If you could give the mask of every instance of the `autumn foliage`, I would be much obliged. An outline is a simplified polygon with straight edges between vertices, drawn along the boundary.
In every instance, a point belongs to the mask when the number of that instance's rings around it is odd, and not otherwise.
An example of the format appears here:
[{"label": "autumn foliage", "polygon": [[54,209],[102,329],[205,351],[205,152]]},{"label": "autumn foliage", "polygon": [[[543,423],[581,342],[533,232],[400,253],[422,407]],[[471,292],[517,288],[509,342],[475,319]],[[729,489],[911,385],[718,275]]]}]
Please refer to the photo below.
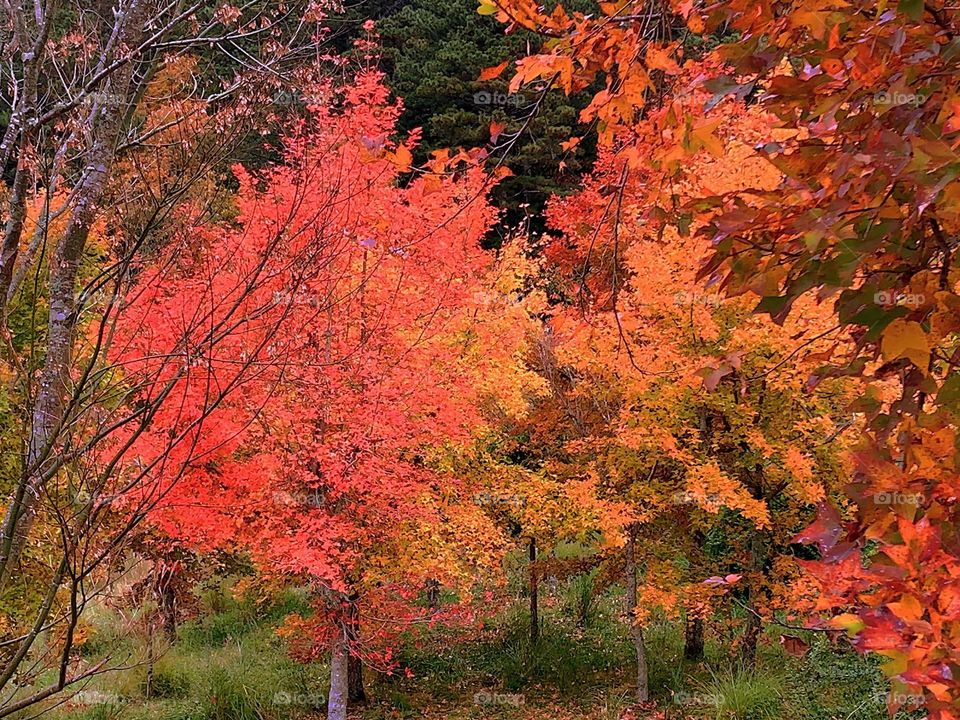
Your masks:
[{"label": "autumn foliage", "polygon": [[[345,720],[348,665],[395,673],[394,646],[406,630],[445,624],[479,634],[508,600],[528,603],[530,648],[539,647],[541,583],[587,577],[581,632],[592,592],[623,586],[622,620],[636,658],[636,706],[653,714],[646,651],[656,622],[683,622],[689,653],[702,656],[704,626],[723,616],[743,667],[754,667],[765,626],[813,634],[882,657],[891,714],[919,696],[932,720],[960,720],[960,268],[960,44],[957,9],[943,2],[613,0],[589,12],[533,0],[480,0],[476,12],[527,49],[484,70],[475,81],[507,83],[519,114],[473,99],[472,117],[492,117],[482,147],[425,150],[381,68],[374,21],[347,23],[356,37],[338,54],[326,3],[300,9],[308,51],[266,43],[263,83],[250,82],[245,59],[231,88],[200,52],[167,54],[180,40],[159,45],[157,68],[140,69],[141,28],[118,15],[126,57],[108,67],[124,112],[95,97],[89,138],[70,104],[44,113],[30,53],[20,60],[28,110],[10,116],[0,148],[16,172],[5,201],[0,287],[0,415],[30,430],[0,435],[0,450],[18,457],[0,542],[0,595],[25,559],[50,593],[15,599],[38,608],[37,619],[0,614],[0,691],[5,692],[26,661],[60,668],[56,682],[0,711],[0,718],[45,701],[100,669],[71,676],[87,578],[112,587],[123,546],[133,536],[163,585],[192,559],[223,555],[248,561],[259,583],[306,587],[312,612],[285,616],[276,632],[300,661],[330,658],[329,719]],[[579,106],[580,133],[548,151],[553,195],[541,213],[501,186],[511,152],[521,143],[544,149],[531,129],[553,90]],[[287,31],[285,10],[274,25],[227,4],[210,23],[240,42]],[[81,33],[49,41],[38,19],[36,47],[85,58]],[[47,123],[65,138],[45,162],[43,146]],[[265,100],[287,77],[297,84],[288,101]],[[523,564],[522,589],[506,589],[509,563]],[[49,621],[54,641],[38,652],[35,641]],[[192,88],[222,85],[202,101]]]},{"label": "autumn foliage", "polygon": [[[597,16],[544,10],[531,1],[482,2],[480,11],[494,14],[508,26],[535,29],[546,38],[542,51],[518,61],[512,87],[537,82],[559,85],[566,93],[602,83],[581,119],[598,125],[601,138],[623,164],[623,188],[631,172],[643,178],[649,203],[640,214],[663,233],[697,231],[711,246],[700,273],[719,292],[742,298],[786,327],[816,306],[829,310],[819,352],[808,355],[821,364],[808,383],[817,387],[831,377],[857,378],[860,394],[848,407],[862,436],[850,454],[849,505],[824,510],[820,520],[798,539],[818,545],[822,560],[806,564],[822,593],[816,606],[827,614],[848,611],[829,622],[849,630],[860,647],[889,657],[888,674],[904,688],[924,688],[933,717],[956,718],[958,647],[956,603],[952,600],[959,558],[955,548],[957,464],[955,396],[957,280],[955,262],[957,87],[955,10],[942,3],[903,2],[895,7],[869,3],[777,6],[763,2],[669,3],[653,14],[650,4],[626,1],[603,3]],[[764,126],[742,157],[780,171],[779,180],[734,187],[702,187],[691,195],[674,190],[692,156],[704,149],[720,155],[724,107],[747,101],[747,112]],[[716,50],[692,58],[680,37],[685,31],[717,38]],[[713,367],[731,375],[735,366]],[[695,107],[685,106],[701,90]]]},{"label": "autumn foliage", "polygon": [[[396,602],[417,593],[428,578],[452,587],[470,584],[497,564],[497,543],[465,480],[442,470],[443,445],[468,444],[485,422],[481,407],[517,413],[527,381],[519,363],[528,321],[522,310],[507,303],[493,258],[479,246],[494,213],[485,203],[488,175],[477,164],[438,154],[432,167],[409,181],[399,181],[411,162],[408,146],[390,143],[398,108],[389,102],[379,75],[371,72],[344,89],[321,88],[316,92],[339,96],[338,110],[319,105],[285,137],[285,163],[256,176],[238,167],[237,216],[230,226],[193,228],[172,268],[146,269],[118,332],[116,361],[134,384],[139,373],[158,379],[173,398],[125,454],[125,462],[153,468],[150,484],[138,487],[128,502],[151,501],[150,522],[177,541],[199,551],[226,549],[249,553],[265,573],[302,577],[336,595],[361,594],[365,601]],[[238,388],[199,423],[209,386]],[[231,341],[206,354],[204,340],[214,333],[228,333]],[[168,436],[182,436],[174,452],[166,450]],[[169,339],[190,337],[178,348]]]}]

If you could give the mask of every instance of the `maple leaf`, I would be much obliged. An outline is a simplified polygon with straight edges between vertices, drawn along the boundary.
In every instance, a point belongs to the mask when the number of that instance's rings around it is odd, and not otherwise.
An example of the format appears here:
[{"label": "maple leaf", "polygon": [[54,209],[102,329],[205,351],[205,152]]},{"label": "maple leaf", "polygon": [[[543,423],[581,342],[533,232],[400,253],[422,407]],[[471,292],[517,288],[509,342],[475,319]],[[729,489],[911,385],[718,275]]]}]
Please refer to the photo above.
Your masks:
[{"label": "maple leaf", "polygon": [[391,160],[401,172],[405,172],[410,169],[410,167],[413,161],[413,156],[409,149],[405,145],[401,144],[397,148],[395,152],[391,154]]},{"label": "maple leaf", "polygon": [[478,79],[481,81],[489,81],[498,78],[506,69],[510,64],[510,60],[506,60],[498,65],[483,69],[480,73]]},{"label": "maple leaf", "polygon": [[930,350],[927,335],[919,323],[901,318],[896,318],[884,329],[881,347],[882,355],[888,360],[895,360],[901,358],[907,358],[925,373],[929,364]]}]

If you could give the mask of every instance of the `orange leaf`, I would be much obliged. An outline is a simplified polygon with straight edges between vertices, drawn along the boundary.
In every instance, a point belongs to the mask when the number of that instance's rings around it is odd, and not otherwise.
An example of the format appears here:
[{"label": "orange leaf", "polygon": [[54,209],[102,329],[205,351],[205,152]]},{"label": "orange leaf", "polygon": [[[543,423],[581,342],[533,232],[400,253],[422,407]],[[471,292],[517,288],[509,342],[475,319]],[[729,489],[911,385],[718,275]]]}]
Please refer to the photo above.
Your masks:
[{"label": "orange leaf", "polygon": [[646,64],[648,68],[661,70],[670,75],[677,75],[681,73],[681,68],[672,57],[670,57],[676,47],[676,43],[667,46],[661,47],[650,45],[647,50],[646,57]]},{"label": "orange leaf", "polygon": [[400,144],[397,149],[396,152],[391,155],[391,161],[402,171],[407,171],[411,166],[413,159],[412,153],[405,147],[407,146]]},{"label": "orange leaf", "polygon": [[494,79],[500,76],[511,62],[507,60],[497,65],[486,68],[481,71],[478,79],[481,81],[486,81]]}]

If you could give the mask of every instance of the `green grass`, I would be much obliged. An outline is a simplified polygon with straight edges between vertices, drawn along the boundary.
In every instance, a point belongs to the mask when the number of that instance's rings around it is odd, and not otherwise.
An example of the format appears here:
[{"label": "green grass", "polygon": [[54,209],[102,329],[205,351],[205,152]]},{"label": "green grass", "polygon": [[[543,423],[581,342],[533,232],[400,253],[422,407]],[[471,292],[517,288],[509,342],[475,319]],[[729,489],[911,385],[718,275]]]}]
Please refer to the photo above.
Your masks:
[{"label": "green grass", "polygon": [[238,600],[232,596],[229,585],[225,584],[206,591],[202,598],[203,604],[217,609],[181,626],[178,633],[178,642],[191,648],[217,647],[235,638],[242,637],[260,626],[278,622],[291,613],[309,614],[311,610],[306,592],[300,588],[293,588],[285,591],[265,606],[259,605],[251,598],[246,596]]},{"label": "green grass", "polygon": [[83,700],[99,692],[115,701],[108,703],[96,702],[87,706],[53,710],[53,716],[101,720],[284,720],[303,716],[321,709],[325,694],[326,665],[320,664],[301,665],[288,656],[281,640],[274,636],[270,628],[259,627],[219,647],[198,649],[187,646],[175,646],[157,660],[153,672],[151,698],[146,697],[147,667],[140,666],[104,676],[78,699]]},{"label": "green grass", "polygon": [[[617,720],[633,702],[634,652],[620,614],[622,591],[615,587],[589,598],[588,623],[578,623],[589,583],[582,576],[543,593],[540,641],[531,643],[526,601],[522,596],[479,628],[422,627],[399,638],[395,654],[404,672],[388,677],[367,672],[367,690],[372,702],[361,712],[365,720],[436,717],[470,720],[477,718],[531,718],[543,706],[565,719]],[[304,591],[287,591],[268,601],[234,597],[227,584],[205,591],[203,615],[181,626],[179,640],[172,646],[155,637],[153,672],[147,699],[146,638],[137,616],[122,616],[101,608],[91,616],[92,633],[83,653],[89,661],[108,652],[132,667],[102,676],[85,688],[87,702],[53,707],[48,716],[61,720],[307,720],[321,717],[329,670],[323,662],[306,665],[294,661],[275,629],[288,613],[310,611]],[[670,716],[708,720],[883,720],[887,716],[880,700],[887,686],[876,664],[810,633],[811,651],[803,658],[790,657],[780,648],[774,628],[761,641],[754,670],[739,668],[726,619],[717,617],[708,627],[704,660],[692,664],[683,658],[683,625],[661,618],[645,630],[652,700]],[[473,702],[477,692],[520,694],[523,706],[487,706]]]},{"label": "green grass", "polygon": [[699,683],[697,692],[684,698],[719,720],[771,720],[789,715],[784,711],[784,701],[786,694],[786,680],[771,670],[759,670],[751,671],[738,667],[717,673],[712,672],[709,680]]},{"label": "green grass", "polygon": [[49,717],[73,720],[294,720],[316,714],[324,703],[328,668],[324,663],[300,664],[289,656],[284,640],[275,634],[276,625],[291,612],[308,613],[307,596],[300,590],[286,591],[266,602],[255,603],[244,598],[235,600],[226,585],[216,589],[220,597],[204,599],[219,609],[181,626],[178,640],[172,646],[161,637],[154,637],[152,678],[148,670],[150,653],[144,624],[99,607],[91,616],[92,636],[84,648],[84,655],[92,658],[108,653],[113,657],[124,658],[124,669],[101,675],[70,702],[50,710]]},{"label": "green grass", "polygon": [[589,572],[583,573],[575,577],[568,583],[565,593],[565,603],[571,616],[575,618],[578,626],[584,628],[590,627],[596,620],[595,616],[598,599],[595,589],[595,582],[599,572],[599,568],[595,568]]},{"label": "green grass", "polygon": [[604,596],[595,601],[592,622],[584,629],[560,607],[544,612],[539,639],[535,644],[530,640],[529,615],[520,604],[488,622],[478,637],[465,641],[454,632],[434,630],[429,637],[415,632],[405,637],[398,653],[399,661],[414,673],[414,684],[428,684],[438,695],[449,698],[463,695],[464,689],[494,687],[513,691],[537,685],[549,686],[562,694],[572,695],[582,693],[584,687],[602,684],[603,676],[618,672],[629,661],[631,649],[623,629],[615,619],[617,598]]}]

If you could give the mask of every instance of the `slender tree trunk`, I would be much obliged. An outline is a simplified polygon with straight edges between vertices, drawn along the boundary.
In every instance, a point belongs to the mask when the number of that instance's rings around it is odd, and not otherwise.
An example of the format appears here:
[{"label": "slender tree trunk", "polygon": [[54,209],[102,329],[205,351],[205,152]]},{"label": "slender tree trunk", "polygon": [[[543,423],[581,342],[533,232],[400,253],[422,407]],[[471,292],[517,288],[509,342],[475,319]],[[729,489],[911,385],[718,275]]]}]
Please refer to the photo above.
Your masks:
[{"label": "slender tree trunk", "polygon": [[695,661],[701,660],[704,655],[704,623],[702,618],[693,618],[687,617],[685,625],[685,635],[684,658],[688,660]]},{"label": "slender tree trunk", "polygon": [[177,632],[177,598],[174,586],[176,571],[171,567],[164,567],[159,571],[154,590],[158,605],[158,609],[165,636],[172,642],[176,640]]},{"label": "slender tree trunk", "polygon": [[[762,629],[762,624],[758,609],[757,589],[748,585],[746,602],[747,616],[747,622],[741,649],[741,659],[746,667],[751,668],[755,666],[758,642]],[[765,537],[755,532],[750,541],[750,567],[755,573],[764,569],[766,558],[766,548],[770,543]]]},{"label": "slender tree trunk", "polygon": [[577,619],[577,627],[581,629],[586,629],[589,612],[589,604],[583,601],[582,596],[578,608]]},{"label": "slender tree trunk", "polygon": [[436,613],[439,609],[440,589],[440,584],[438,580],[430,578],[426,581],[428,605],[431,615]]},{"label": "slender tree trunk", "polygon": [[[91,227],[98,215],[109,172],[115,158],[117,142],[126,108],[123,102],[114,98],[126,98],[130,91],[132,68],[129,64],[113,74],[103,96],[115,99],[96,103],[91,116],[93,127],[83,175],[76,187],[73,207],[64,235],[57,244],[51,257],[48,283],[49,307],[45,358],[33,407],[30,437],[26,455],[26,473],[7,508],[0,535],[0,589],[8,581],[31,532],[49,465],[67,410],[72,352],[77,321],[75,296],[78,272]],[[117,19],[121,44],[134,46],[143,35],[147,2],[135,0]]]},{"label": "slender tree trunk", "polygon": [[747,603],[748,613],[746,627],[741,648],[741,658],[745,666],[752,669],[756,663],[757,647],[760,634],[762,629],[760,619],[755,612],[755,606],[751,592],[751,596]]},{"label": "slender tree trunk", "polygon": [[348,622],[347,626],[348,640],[351,647],[348,657],[348,701],[350,705],[366,702],[366,696],[363,681],[363,665],[362,660],[355,650],[360,637],[360,618],[357,594],[352,594],[350,600]]},{"label": "slender tree trunk", "polygon": [[635,529],[632,527],[628,529],[625,553],[626,596],[625,600],[627,617],[631,638],[635,649],[637,665],[637,680],[636,699],[638,703],[646,703],[649,699],[649,679],[645,645],[642,627],[635,620],[635,609],[638,603],[637,572],[635,553]]},{"label": "slender tree trunk", "polygon": [[338,624],[332,645],[330,676],[330,687],[327,705],[327,720],[346,720],[347,715],[349,688],[349,643],[347,627]]},{"label": "slender tree trunk", "polygon": [[[2,248],[0,252],[0,316],[5,317],[7,291],[11,284],[27,212],[27,192],[31,182],[30,158],[37,132],[31,125],[37,114],[39,72],[47,44],[54,8],[50,6],[37,20],[36,36],[31,47],[23,47],[23,76],[18,99],[0,145],[0,174],[5,171],[9,152],[13,150],[14,140],[19,132],[20,138],[16,172],[10,197]],[[22,23],[22,30],[26,30],[29,14],[13,20]],[[15,13],[25,11],[21,3],[14,3],[11,9]],[[27,37],[23,36],[20,42],[27,43]]]},{"label": "slender tree trunk", "polygon": [[[757,662],[757,643],[763,630],[763,623],[760,616],[759,609],[761,599],[755,586],[747,585],[746,609],[747,613],[747,626],[743,634],[743,644],[740,648],[740,656],[745,666],[752,669]],[[767,549],[771,546],[771,539],[766,533],[754,532],[750,539],[750,568],[755,574],[761,572],[766,576]]]},{"label": "slender tree trunk", "polygon": [[66,400],[69,393],[69,376],[76,323],[76,284],[79,265],[95,213],[95,208],[101,197],[106,176],[106,169],[112,160],[112,150],[105,139],[96,143],[91,153],[92,162],[77,194],[77,203],[64,236],[56,248],[51,263],[49,282],[50,299],[45,362],[40,377],[40,384],[33,410],[30,440],[26,460],[28,478],[8,508],[3,527],[2,546],[0,550],[0,579],[8,580],[31,531],[48,468],[47,460],[52,456],[64,416]]},{"label": "slender tree trunk", "polygon": [[176,603],[176,596],[174,590],[169,587],[165,589],[161,607],[163,627],[166,636],[171,642],[176,640],[178,629],[178,625]]},{"label": "slender tree trunk", "polygon": [[147,665],[145,687],[145,698],[149,701],[152,697],[154,679],[155,659],[154,634],[154,618],[150,617],[147,624]]},{"label": "slender tree trunk", "polygon": [[366,696],[363,681],[363,669],[362,660],[353,653],[348,654],[348,701],[350,705],[365,703],[367,699]]},{"label": "slender tree trunk", "polygon": [[530,605],[530,638],[532,646],[538,643],[539,637],[538,587],[538,577],[535,565],[537,558],[537,547],[535,538],[530,538],[529,545],[529,583]]},{"label": "slender tree trunk", "polygon": [[27,194],[29,173],[29,147],[26,132],[23,139],[9,204],[8,216],[4,231],[4,239],[2,249],[0,249],[0,306],[5,314],[7,291],[12,281],[16,261],[19,253],[21,237],[27,213]]}]

